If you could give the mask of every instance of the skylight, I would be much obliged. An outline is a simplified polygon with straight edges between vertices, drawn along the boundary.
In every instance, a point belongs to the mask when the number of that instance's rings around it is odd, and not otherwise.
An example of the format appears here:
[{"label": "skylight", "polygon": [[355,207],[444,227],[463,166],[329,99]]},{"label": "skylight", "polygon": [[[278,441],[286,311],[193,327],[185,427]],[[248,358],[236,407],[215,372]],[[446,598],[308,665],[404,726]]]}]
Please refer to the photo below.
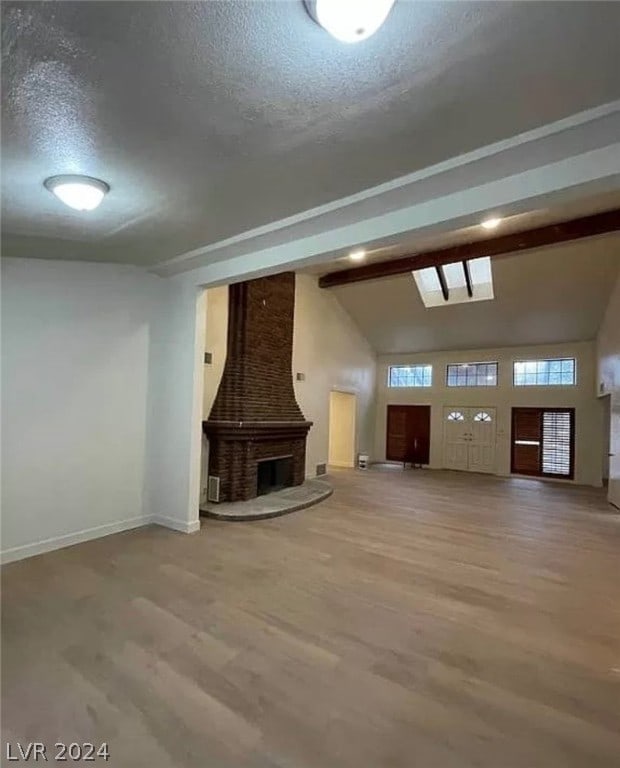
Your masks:
[{"label": "skylight", "polygon": [[490,256],[475,259],[451,263],[442,266],[426,268],[412,272],[425,307],[431,307],[494,299]]}]

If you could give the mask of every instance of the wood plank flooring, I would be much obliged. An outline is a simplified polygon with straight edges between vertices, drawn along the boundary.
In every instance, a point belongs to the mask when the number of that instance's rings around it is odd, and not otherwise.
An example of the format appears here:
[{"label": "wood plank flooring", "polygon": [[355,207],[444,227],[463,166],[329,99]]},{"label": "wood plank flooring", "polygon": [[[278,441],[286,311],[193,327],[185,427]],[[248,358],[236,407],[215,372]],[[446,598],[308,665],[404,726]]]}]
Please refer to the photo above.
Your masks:
[{"label": "wood plank flooring", "polygon": [[3,568],[3,740],[108,742],[111,766],[157,768],[468,768],[608,768],[620,766],[620,516],[610,511],[600,490],[448,472],[373,470],[336,472],[334,495],[321,505],[282,518],[246,524],[205,520],[200,534],[186,536],[155,527],[120,534],[9,565]]}]

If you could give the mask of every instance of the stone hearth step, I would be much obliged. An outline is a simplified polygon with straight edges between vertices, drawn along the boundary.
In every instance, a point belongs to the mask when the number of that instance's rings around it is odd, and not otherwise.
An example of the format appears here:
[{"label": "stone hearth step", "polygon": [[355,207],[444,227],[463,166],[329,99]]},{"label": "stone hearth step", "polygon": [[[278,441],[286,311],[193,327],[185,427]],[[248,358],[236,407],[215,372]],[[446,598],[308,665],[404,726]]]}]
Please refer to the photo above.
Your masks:
[{"label": "stone hearth step", "polygon": [[323,480],[311,479],[298,486],[293,486],[246,501],[222,503],[206,503],[200,510],[201,516],[230,521],[240,521],[263,520],[283,515],[309,507],[322,501],[330,496],[333,491],[331,485]]}]

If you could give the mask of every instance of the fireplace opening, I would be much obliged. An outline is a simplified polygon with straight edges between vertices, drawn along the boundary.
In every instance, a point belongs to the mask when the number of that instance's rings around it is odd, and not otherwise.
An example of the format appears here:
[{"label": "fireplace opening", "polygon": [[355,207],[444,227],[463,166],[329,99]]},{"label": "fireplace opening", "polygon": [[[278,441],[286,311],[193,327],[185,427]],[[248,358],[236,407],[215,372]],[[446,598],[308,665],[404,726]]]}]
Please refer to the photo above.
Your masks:
[{"label": "fireplace opening", "polygon": [[287,456],[259,461],[257,465],[257,495],[263,495],[280,490],[293,484],[293,456]]}]

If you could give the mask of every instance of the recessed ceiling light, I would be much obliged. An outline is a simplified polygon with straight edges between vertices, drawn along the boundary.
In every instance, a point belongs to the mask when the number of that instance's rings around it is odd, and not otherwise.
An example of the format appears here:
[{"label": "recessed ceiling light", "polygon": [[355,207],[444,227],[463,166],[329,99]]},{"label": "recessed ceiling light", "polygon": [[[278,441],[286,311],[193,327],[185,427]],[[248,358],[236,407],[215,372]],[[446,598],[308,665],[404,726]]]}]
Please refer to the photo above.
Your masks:
[{"label": "recessed ceiling light", "polygon": [[359,249],[354,251],[349,254],[349,258],[354,261],[361,261],[365,258],[366,254],[365,250],[361,249]]},{"label": "recessed ceiling light", "polygon": [[396,0],[304,0],[305,6],[312,18],[330,34],[341,42],[350,43],[360,42],[374,34],[385,21],[393,5]]},{"label": "recessed ceiling light", "polygon": [[496,229],[499,225],[501,223],[502,219],[498,217],[495,217],[484,220],[481,224],[482,227],[487,230],[491,230]]},{"label": "recessed ceiling light", "polygon": [[69,207],[81,211],[89,211],[97,208],[109,190],[109,185],[98,179],[85,176],[73,175],[61,175],[48,178],[44,183],[45,187]]}]

